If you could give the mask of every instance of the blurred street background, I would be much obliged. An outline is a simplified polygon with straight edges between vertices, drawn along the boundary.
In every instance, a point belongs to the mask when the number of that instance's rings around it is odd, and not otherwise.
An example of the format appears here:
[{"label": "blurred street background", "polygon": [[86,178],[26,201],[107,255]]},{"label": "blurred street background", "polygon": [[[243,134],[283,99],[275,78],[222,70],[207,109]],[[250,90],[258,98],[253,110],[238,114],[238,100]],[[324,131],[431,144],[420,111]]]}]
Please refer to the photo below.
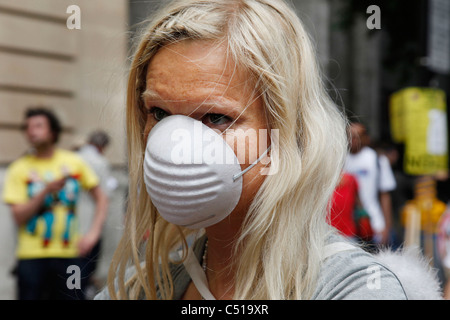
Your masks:
[{"label": "blurred street background", "polygon": [[[393,193],[393,211],[400,237],[402,237],[401,213],[406,202],[413,198],[414,178],[427,173],[436,178],[437,195],[442,202],[448,203],[450,196],[448,174],[448,113],[446,107],[450,90],[450,0],[381,1],[347,0],[290,0],[315,41],[327,87],[336,104],[344,110],[351,120],[360,120],[366,125],[374,147],[387,152],[394,150],[397,154],[392,163],[398,186]],[[0,194],[3,186],[5,172],[8,165],[27,151],[27,144],[22,129],[24,112],[29,106],[44,105],[51,107],[58,115],[65,127],[59,147],[70,149],[78,147],[93,130],[102,129],[110,135],[111,139],[106,155],[112,166],[116,183],[111,200],[99,264],[95,276],[100,286],[104,284],[112,255],[121,235],[127,195],[127,175],[125,109],[127,71],[132,53],[134,41],[144,21],[161,2],[157,0],[0,0]],[[428,93],[425,88],[443,99],[438,121],[445,124],[439,131],[445,147],[444,158],[439,158],[437,168],[428,169],[429,161],[405,159],[405,154],[410,155],[408,140],[401,128],[402,119],[408,118],[398,104],[409,104],[407,94],[411,92],[419,99]],[[15,265],[16,228],[7,205],[0,203],[0,299],[15,299],[16,290],[13,272]],[[79,6],[81,14],[81,29],[70,29],[66,22],[71,13],[66,10],[71,4]],[[376,11],[366,12],[370,5],[376,5],[380,14],[375,17]]]}]

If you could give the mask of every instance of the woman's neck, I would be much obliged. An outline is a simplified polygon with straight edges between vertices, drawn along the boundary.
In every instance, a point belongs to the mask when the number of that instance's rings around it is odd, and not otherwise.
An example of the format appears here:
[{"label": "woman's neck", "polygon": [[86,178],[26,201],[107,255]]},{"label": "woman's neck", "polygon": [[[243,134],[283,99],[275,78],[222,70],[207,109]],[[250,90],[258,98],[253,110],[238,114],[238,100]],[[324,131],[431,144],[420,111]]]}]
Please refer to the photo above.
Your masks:
[{"label": "woman's neck", "polygon": [[242,219],[237,215],[232,214],[221,222],[206,229],[208,241],[208,249],[206,257],[206,274],[210,291],[216,299],[224,299],[228,300],[233,298],[234,290],[234,285],[236,270],[236,262],[237,260],[235,247],[241,231]]}]

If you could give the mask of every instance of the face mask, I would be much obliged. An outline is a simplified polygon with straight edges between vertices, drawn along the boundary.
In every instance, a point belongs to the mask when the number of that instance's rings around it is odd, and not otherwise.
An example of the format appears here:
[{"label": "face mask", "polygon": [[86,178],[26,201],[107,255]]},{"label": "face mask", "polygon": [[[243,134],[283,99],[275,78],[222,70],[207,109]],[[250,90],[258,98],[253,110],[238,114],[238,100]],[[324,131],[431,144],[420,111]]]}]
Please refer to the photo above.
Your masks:
[{"label": "face mask", "polygon": [[173,115],[162,120],[154,126],[148,137],[144,161],[144,180],[148,194],[159,213],[165,220],[174,224],[192,229],[203,228],[216,224],[228,216],[238,204],[242,191],[242,175],[259,162],[267,154],[268,149],[249,167],[242,171],[238,160],[232,149],[219,134],[201,122],[186,116],[178,115]]}]

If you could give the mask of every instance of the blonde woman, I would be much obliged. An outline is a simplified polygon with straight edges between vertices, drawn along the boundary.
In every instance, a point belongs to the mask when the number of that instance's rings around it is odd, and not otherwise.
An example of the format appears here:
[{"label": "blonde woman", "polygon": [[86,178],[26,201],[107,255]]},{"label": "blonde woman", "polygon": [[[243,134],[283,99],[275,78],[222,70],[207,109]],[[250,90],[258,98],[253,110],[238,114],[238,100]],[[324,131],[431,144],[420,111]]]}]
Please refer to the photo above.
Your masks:
[{"label": "blonde woman", "polygon": [[[103,299],[405,299],[405,294],[396,276],[363,251],[345,243],[326,222],[329,200],[340,177],[347,146],[345,120],[324,90],[312,42],[292,8],[279,0],[177,0],[159,10],[143,33],[132,63],[128,86],[127,121],[130,191],[125,231],[111,264],[108,286],[95,298]],[[239,160],[239,165],[231,164],[177,161],[172,158],[181,150],[193,157],[206,152],[205,147],[223,151],[227,160]],[[199,147],[204,141],[194,135],[202,131],[214,145]],[[217,192],[202,188],[203,174],[208,178]]]}]

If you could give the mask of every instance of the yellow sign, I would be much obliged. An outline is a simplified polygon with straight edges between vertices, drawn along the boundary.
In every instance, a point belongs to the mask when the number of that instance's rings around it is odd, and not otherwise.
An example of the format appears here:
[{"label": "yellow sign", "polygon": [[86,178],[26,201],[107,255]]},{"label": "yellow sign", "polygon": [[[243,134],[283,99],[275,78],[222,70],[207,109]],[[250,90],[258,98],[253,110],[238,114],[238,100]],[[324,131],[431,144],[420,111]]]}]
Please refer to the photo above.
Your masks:
[{"label": "yellow sign", "polygon": [[390,108],[391,130],[392,138],[396,143],[405,143],[404,169],[407,174],[416,175],[433,174],[439,172],[448,170],[448,141],[446,106],[446,99],[445,92],[439,89],[411,87],[404,89],[393,94],[390,101]]},{"label": "yellow sign", "polygon": [[404,91],[399,91],[391,95],[390,100],[389,114],[390,118],[390,126],[391,136],[394,142],[399,143],[405,143],[405,133],[403,117],[404,104],[403,101],[404,95]]}]

